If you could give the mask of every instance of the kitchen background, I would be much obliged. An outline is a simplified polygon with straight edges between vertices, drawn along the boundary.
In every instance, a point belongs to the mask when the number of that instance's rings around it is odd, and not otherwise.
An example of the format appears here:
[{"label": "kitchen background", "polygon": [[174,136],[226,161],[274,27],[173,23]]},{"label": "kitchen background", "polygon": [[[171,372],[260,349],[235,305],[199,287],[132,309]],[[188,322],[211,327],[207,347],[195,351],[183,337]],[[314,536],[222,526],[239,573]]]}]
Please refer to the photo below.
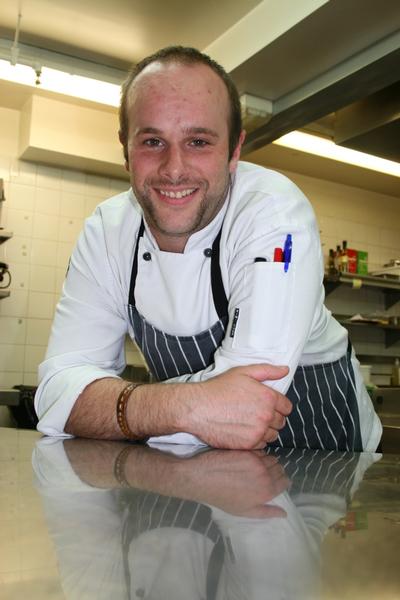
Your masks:
[{"label": "kitchen background", "polygon": [[[48,23],[46,44],[33,29],[24,41],[54,50],[92,59],[103,51],[102,62],[122,70],[129,62],[171,42],[190,44],[207,50],[230,71],[240,90],[273,99],[275,117],[251,124],[244,158],[282,171],[297,183],[312,203],[319,221],[325,261],[330,250],[347,239],[348,247],[368,252],[368,271],[376,270],[392,259],[400,259],[400,178],[276,147],[271,142],[295,127],[333,138],[340,110],[382,90],[391,89],[391,107],[399,71],[393,68],[396,2],[387,0],[382,7],[369,0],[334,1],[308,0],[296,4],[281,0],[277,11],[274,0],[238,2],[229,4],[229,11],[215,15],[216,8],[206,2],[196,17],[199,25],[204,17],[211,26],[177,36],[174,11],[164,15],[165,4],[154,2],[155,12],[140,21],[143,30],[150,31],[150,25],[164,23],[159,35],[140,38],[115,30],[117,21],[131,28],[137,7],[127,15],[125,2],[119,2],[112,23],[104,4],[98,4],[96,16],[91,3],[57,2],[65,14]],[[101,108],[98,104],[72,101],[52,94],[29,92],[0,83],[0,177],[4,185],[4,201],[0,201],[0,262],[8,263],[12,277],[9,297],[0,298],[0,389],[22,384],[36,386],[38,364],[43,360],[55,307],[59,297],[69,257],[85,218],[92,213],[98,202],[129,187],[122,168],[122,153],[118,148],[115,110]],[[373,365],[372,382],[389,385],[394,358],[400,357],[400,340],[387,344],[385,331],[378,327],[351,327],[351,338],[363,363]],[[400,314],[399,301],[386,310],[382,291],[377,288],[352,289],[342,285],[326,297],[328,306],[336,315]],[[0,55],[7,46],[2,35],[12,40],[13,2],[6,0],[8,23],[0,21]],[[86,23],[76,16],[100,20],[83,41],[81,27],[67,27],[71,22]],[[141,355],[130,342],[126,343],[127,364],[142,365]],[[381,150],[389,139],[387,123],[376,131]],[[0,405],[0,426],[9,423],[8,410]],[[110,36],[90,43],[101,30],[101,20]],[[319,53],[309,42],[319,31]],[[378,153],[371,137],[365,152]],[[45,15],[43,0],[31,2],[35,6]],[[179,23],[185,24],[190,15],[182,12]],[[243,43],[238,47],[235,26]],[[264,17],[269,28],[260,29]],[[2,232],[13,232],[7,241]],[[383,105],[386,98],[380,97],[377,104]],[[23,18],[29,24],[29,11]],[[384,153],[385,158],[397,159]]]},{"label": "kitchen background", "polygon": [[[61,290],[69,257],[84,220],[102,200],[127,188],[127,180],[104,177],[18,160],[14,154],[0,155],[0,176],[4,181],[4,193],[6,200],[0,204],[0,223],[5,229],[13,232],[12,238],[0,246],[0,261],[8,263],[12,274],[11,295],[0,301],[0,387],[10,388],[17,384],[37,385],[37,366],[43,360],[54,312]],[[284,172],[297,183],[311,201],[319,221],[325,258],[329,250],[346,239],[351,247],[369,252],[369,267],[372,271],[393,258],[400,257],[400,203],[398,198],[292,172]],[[384,309],[381,303],[375,304],[374,291],[362,292],[348,289],[336,301],[336,310],[341,314],[352,314],[356,312],[368,312]],[[6,109],[0,109],[0,148],[10,148],[18,137],[18,114]],[[366,340],[360,339],[357,350],[365,354],[385,353],[381,340],[368,336]],[[141,364],[141,357],[132,344],[127,343],[127,364]],[[3,408],[5,419],[8,412]]]}]

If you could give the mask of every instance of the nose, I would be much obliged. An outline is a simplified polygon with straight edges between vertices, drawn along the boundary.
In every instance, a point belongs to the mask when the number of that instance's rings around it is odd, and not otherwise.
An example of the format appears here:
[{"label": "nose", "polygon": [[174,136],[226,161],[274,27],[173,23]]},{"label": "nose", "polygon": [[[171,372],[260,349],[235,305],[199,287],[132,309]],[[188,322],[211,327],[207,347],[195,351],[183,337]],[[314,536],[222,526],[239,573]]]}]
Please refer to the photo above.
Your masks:
[{"label": "nose", "polygon": [[172,146],[172,145],[167,148],[163,154],[162,160],[159,169],[160,176],[167,178],[172,182],[177,182],[184,176],[185,168],[185,163],[182,149],[178,146]]}]

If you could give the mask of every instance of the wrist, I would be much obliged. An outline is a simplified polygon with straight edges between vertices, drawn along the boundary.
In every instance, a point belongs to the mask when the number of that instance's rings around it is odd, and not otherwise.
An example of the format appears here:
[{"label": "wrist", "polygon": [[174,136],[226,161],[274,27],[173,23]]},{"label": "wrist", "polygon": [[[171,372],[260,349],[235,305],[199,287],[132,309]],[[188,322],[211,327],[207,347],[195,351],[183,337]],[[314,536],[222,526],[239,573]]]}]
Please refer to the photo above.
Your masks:
[{"label": "wrist", "polygon": [[197,382],[193,383],[175,384],[178,389],[176,398],[177,402],[176,421],[177,419],[177,431],[189,433],[198,437],[200,433],[200,417],[198,407],[204,404],[205,398],[204,382]]},{"label": "wrist", "polygon": [[189,426],[191,413],[195,394],[194,389],[199,384],[175,383],[158,383],[142,385],[134,390],[127,405],[126,417],[130,428],[138,437],[156,436],[172,434],[183,431],[191,433]]},{"label": "wrist", "polygon": [[136,431],[131,428],[128,418],[128,405],[133,399],[133,395],[135,391],[142,384],[138,383],[129,383],[120,391],[116,405],[116,417],[119,429],[126,439],[138,442],[144,442],[148,439],[146,436],[138,435]]}]

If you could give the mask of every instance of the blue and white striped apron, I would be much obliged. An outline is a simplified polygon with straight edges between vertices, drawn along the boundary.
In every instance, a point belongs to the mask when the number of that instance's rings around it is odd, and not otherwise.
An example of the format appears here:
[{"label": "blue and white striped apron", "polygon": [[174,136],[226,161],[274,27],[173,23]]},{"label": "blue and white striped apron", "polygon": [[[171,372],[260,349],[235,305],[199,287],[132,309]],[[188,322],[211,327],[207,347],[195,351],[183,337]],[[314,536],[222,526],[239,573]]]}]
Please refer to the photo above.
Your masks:
[{"label": "blue and white striped apron", "polygon": [[[342,358],[333,362],[308,366],[298,366],[291,385],[286,395],[293,404],[293,410],[279,434],[278,440],[270,445],[275,446],[347,451],[362,451],[362,446],[354,371],[351,362],[351,346],[349,342],[347,353]],[[143,235],[144,225],[143,220],[139,230],[134,256],[131,275],[129,297],[129,315],[135,339],[145,358],[148,366],[155,380],[162,381],[178,376],[190,375],[207,367],[213,363],[215,350],[221,345],[228,322],[228,302],[223,285],[219,262],[220,231],[211,248],[204,249],[204,254],[211,259],[211,283],[213,299],[218,319],[210,328],[192,336],[177,336],[165,333],[152,325],[137,310],[135,300],[135,289],[137,273],[140,260],[151,260],[151,255],[147,252],[139,259],[138,252],[140,239]]]},{"label": "blue and white striped apron", "polygon": [[[172,528],[185,530],[189,530],[202,538],[210,543],[204,546],[204,553],[207,557],[208,564],[206,572],[206,580],[204,584],[205,600],[215,600],[220,576],[224,561],[225,553],[224,538],[217,524],[212,518],[212,511],[209,507],[194,501],[179,498],[163,496],[156,493],[132,489],[125,492],[121,499],[121,506],[125,502],[122,543],[125,579],[128,598],[132,598],[131,590],[132,586],[132,566],[129,560],[129,551],[131,544],[137,542],[141,534],[154,530],[158,530],[161,538],[164,531]],[[135,596],[139,598],[146,598],[149,591],[141,588],[136,590]]]},{"label": "blue and white striped apron", "polygon": [[[223,532],[213,518],[211,508],[199,502],[175,497],[165,496],[154,492],[131,488],[118,491],[118,502],[122,516],[122,549],[127,599],[151,597],[151,589],[137,588],[135,578],[138,574],[134,564],[130,558],[130,547],[136,543],[140,549],[141,535],[150,532],[157,532],[161,541],[170,529],[188,530],[203,540],[203,554],[206,565],[203,598],[207,600],[215,600],[223,567],[230,564],[235,566],[238,560],[227,531]],[[295,507],[299,494],[302,507],[304,504],[304,497],[312,498],[310,507],[318,506],[318,496],[336,496],[347,500],[351,498],[355,476],[360,456],[356,453],[344,453],[275,448],[266,451],[277,458],[282,470],[291,483],[288,493]],[[313,536],[319,532],[315,524],[315,509],[308,513],[313,518],[303,520]],[[317,539],[322,542],[323,532]],[[211,453],[209,464],[213,465]],[[159,572],[155,563],[155,573]]]}]

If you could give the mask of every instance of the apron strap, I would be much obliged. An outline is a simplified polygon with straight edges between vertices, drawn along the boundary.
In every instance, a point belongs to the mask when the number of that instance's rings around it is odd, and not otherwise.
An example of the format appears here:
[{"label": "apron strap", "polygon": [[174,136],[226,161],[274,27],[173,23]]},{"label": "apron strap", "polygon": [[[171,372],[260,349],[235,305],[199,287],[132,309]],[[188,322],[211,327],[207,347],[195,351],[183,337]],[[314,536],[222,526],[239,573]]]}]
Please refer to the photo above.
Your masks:
[{"label": "apron strap", "polygon": [[137,274],[138,264],[138,255],[139,243],[140,239],[143,235],[144,231],[144,222],[142,218],[138,233],[133,262],[131,274],[130,286],[129,295],[129,304],[135,307],[135,287]]},{"label": "apron strap", "polygon": [[[223,284],[219,261],[220,247],[221,229],[212,244],[211,265],[211,280],[212,292],[214,303],[219,319],[227,318],[228,310],[228,303]],[[129,294],[129,303],[131,306],[135,306],[135,288],[138,266],[138,256],[139,242],[144,232],[144,222],[142,218],[138,234],[132,267]]]},{"label": "apron strap", "polygon": [[228,313],[228,302],[223,284],[219,260],[220,256],[220,241],[222,228],[221,228],[212,245],[211,266],[211,282],[213,298],[216,311],[220,320],[227,317]]}]

